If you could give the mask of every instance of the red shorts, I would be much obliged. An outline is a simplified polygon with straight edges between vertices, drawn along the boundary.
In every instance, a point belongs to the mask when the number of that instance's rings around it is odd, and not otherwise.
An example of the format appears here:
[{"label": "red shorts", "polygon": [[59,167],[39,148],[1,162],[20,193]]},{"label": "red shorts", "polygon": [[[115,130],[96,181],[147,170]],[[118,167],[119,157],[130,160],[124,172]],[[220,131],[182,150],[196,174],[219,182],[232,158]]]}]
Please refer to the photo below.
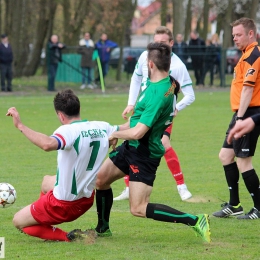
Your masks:
[{"label": "red shorts", "polygon": [[166,136],[170,137],[172,129],[173,123],[171,124],[165,129],[164,134],[164,135],[168,135]]},{"label": "red shorts", "polygon": [[53,191],[49,191],[49,192],[42,196],[36,201],[31,204],[31,213],[33,217],[39,224],[52,225],[60,224],[64,222],[70,222],[76,219],[82,215],[91,208],[94,202],[94,197],[95,193],[94,190],[90,198],[86,198],[84,197],[75,201],[68,201],[58,200],[53,196]]}]

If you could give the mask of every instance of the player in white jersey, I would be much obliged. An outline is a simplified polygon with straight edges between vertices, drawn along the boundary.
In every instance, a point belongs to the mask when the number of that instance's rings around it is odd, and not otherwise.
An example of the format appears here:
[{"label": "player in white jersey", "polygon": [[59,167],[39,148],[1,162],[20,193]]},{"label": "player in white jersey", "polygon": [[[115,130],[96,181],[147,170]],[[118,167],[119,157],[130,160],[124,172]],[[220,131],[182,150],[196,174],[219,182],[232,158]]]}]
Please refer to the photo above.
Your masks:
[{"label": "player in white jersey", "polygon": [[[172,53],[170,69],[169,73],[178,81],[181,87],[181,90],[184,96],[177,104],[174,116],[181,110],[192,103],[195,99],[194,92],[192,86],[192,82],[186,67],[184,63],[180,59],[178,56]],[[165,150],[165,158],[168,166],[175,180],[177,185],[177,189],[182,200],[186,200],[192,197],[192,195],[189,191],[184,181],[184,177],[181,169],[178,157],[176,153],[171,146],[170,141],[170,136],[172,128],[172,124],[164,133],[162,140]],[[141,88],[143,90],[146,86],[146,82],[148,77],[147,58],[147,51],[144,51],[139,58],[132,76],[130,86],[128,105],[123,112],[122,115],[124,119],[127,119],[126,115],[131,112],[132,112]],[[173,41],[173,36],[171,32],[166,26],[161,26],[156,29],[154,36],[154,42],[159,42],[164,43],[172,47],[174,42]],[[113,200],[118,200],[129,199],[129,177],[126,175],[124,179],[125,181],[126,187],[122,193],[117,197]]]},{"label": "player in white jersey", "polygon": [[58,164],[56,176],[45,176],[43,183],[47,193],[42,193],[39,199],[16,213],[13,219],[15,227],[29,235],[49,240],[62,241],[72,241],[77,238],[81,238],[91,234],[78,230],[74,230],[68,233],[52,226],[66,222],[73,221],[85,213],[93,205],[95,192],[95,185],[97,174],[101,165],[107,154],[110,144],[108,138],[111,134],[119,129],[126,129],[126,126],[112,126],[105,122],[80,120],[80,101],[73,91],[68,89],[56,94],[54,101],[54,107],[58,117],[62,125],[50,136],[35,131],[29,128],[22,123],[18,112],[14,107],[8,109],[7,116],[13,117],[13,123],[33,144],[46,151],[51,151],[58,150]]}]

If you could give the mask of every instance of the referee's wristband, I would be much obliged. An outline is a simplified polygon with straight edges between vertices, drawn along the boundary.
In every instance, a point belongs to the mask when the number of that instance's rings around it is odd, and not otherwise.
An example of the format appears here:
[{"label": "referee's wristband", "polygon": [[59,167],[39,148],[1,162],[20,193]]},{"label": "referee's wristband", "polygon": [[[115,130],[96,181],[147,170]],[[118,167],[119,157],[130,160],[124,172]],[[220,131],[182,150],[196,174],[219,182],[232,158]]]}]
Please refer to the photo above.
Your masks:
[{"label": "referee's wristband", "polygon": [[239,120],[243,120],[245,118],[236,116],[235,120],[238,121]]}]

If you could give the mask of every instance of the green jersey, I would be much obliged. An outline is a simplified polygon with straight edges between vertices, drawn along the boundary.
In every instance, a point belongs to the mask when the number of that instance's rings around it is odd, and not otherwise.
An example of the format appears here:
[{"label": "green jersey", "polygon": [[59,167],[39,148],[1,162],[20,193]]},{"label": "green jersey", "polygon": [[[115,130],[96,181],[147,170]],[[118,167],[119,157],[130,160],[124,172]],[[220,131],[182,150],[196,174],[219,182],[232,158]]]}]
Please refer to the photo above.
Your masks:
[{"label": "green jersey", "polygon": [[138,122],[144,124],[150,128],[146,134],[139,140],[130,140],[129,145],[136,147],[136,149],[142,153],[144,153],[151,158],[160,158],[164,155],[165,151],[161,141],[162,136],[164,131],[172,122],[176,99],[174,92],[174,85],[171,84],[169,76],[155,83],[150,82],[149,78],[147,82],[147,87],[139,96],[139,98],[135,106],[133,114],[130,119],[130,128],[135,127]]}]

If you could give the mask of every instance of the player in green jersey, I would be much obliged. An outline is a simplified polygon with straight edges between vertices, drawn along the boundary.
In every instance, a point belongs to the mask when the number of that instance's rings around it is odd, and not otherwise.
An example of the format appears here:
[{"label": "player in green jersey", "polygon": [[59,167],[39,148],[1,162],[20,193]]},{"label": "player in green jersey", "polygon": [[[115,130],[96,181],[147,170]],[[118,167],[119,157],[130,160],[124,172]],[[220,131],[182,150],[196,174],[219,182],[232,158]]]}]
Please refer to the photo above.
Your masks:
[{"label": "player in green jersey", "polygon": [[[148,54],[147,58],[148,72],[149,79],[146,87],[140,95],[135,107],[134,112],[129,121],[130,127],[128,130],[118,132],[111,135],[109,140],[113,142],[114,149],[103,164],[98,174],[96,185],[96,201],[98,217],[98,223],[95,230],[99,236],[111,236],[112,234],[109,228],[109,217],[113,202],[113,194],[110,184],[116,180],[129,174],[130,186],[129,184],[130,195],[129,200],[131,213],[135,216],[154,219],[160,221],[176,223],[181,223],[190,226],[195,230],[196,234],[202,237],[206,242],[210,242],[210,234],[208,216],[207,214],[194,215],[182,212],[168,206],[156,203],[150,203],[150,196],[155,178],[155,175],[161,159],[165,152],[161,139],[163,132],[172,121],[176,100],[175,81],[171,82],[169,75],[169,70],[171,59],[171,50],[169,46],[163,43],[155,43],[148,44]],[[115,148],[118,139],[125,139],[124,143],[116,148]]]}]

